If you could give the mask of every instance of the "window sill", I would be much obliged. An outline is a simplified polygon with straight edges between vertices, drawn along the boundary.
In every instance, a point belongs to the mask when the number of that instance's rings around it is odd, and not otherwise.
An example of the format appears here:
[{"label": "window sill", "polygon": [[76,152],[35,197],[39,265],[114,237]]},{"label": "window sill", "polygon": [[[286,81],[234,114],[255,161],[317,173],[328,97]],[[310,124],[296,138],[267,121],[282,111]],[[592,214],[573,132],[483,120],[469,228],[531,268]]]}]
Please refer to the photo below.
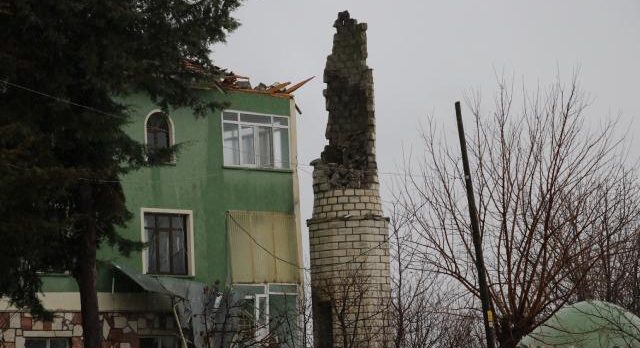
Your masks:
[{"label": "window sill", "polygon": [[144,275],[149,276],[155,277],[170,278],[189,279],[195,279],[195,275],[182,275],[164,274],[144,273]]},{"label": "window sill", "polygon": [[293,169],[277,168],[259,167],[237,166],[227,165],[223,165],[223,169],[239,170],[256,171],[270,172],[289,173],[293,173]]}]

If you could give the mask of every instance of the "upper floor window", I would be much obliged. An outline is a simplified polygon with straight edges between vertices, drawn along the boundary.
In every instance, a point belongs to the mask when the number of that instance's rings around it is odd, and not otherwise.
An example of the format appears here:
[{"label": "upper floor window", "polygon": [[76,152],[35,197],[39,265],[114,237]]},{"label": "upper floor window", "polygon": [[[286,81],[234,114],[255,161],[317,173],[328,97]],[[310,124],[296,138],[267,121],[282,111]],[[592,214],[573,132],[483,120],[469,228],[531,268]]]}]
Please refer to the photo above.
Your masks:
[{"label": "upper floor window", "polygon": [[147,141],[147,146],[152,149],[161,149],[171,147],[171,126],[167,115],[161,112],[155,112],[149,116],[146,123]]},{"label": "upper floor window", "polygon": [[230,111],[223,111],[223,142],[224,164],[230,166],[238,166],[268,168],[290,168],[289,141],[289,119],[286,117]]},{"label": "upper floor window", "polygon": [[173,145],[172,132],[172,124],[170,119],[165,113],[159,112],[155,112],[147,117],[145,128],[146,134],[145,133],[147,147],[154,161],[165,162],[170,162],[172,158],[168,149]]},{"label": "upper floor window", "polygon": [[184,275],[188,275],[188,252],[187,248],[189,235],[187,229],[188,215],[183,214],[144,212],[144,225],[146,240],[148,242],[147,261],[147,273],[156,274],[163,274]]}]

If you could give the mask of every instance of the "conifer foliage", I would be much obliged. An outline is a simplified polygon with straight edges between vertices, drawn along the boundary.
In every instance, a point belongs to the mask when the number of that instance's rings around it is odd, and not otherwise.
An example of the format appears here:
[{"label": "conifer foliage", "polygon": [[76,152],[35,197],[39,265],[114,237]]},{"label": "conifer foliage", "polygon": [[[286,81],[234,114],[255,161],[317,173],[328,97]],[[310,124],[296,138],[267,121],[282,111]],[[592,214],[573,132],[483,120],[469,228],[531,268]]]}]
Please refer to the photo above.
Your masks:
[{"label": "conifer foliage", "polygon": [[15,306],[30,308],[37,313],[45,313],[37,295],[41,288],[40,272],[69,272],[77,281],[80,291],[84,331],[84,346],[94,348],[100,345],[96,287],[96,250],[105,243],[125,254],[143,246],[138,242],[123,239],[116,231],[131,218],[118,176],[147,164],[148,155],[144,147],[122,131],[131,111],[117,100],[131,92],[146,92],[162,108],[188,106],[201,115],[217,105],[202,101],[191,87],[197,79],[215,79],[219,73],[209,57],[211,45],[225,40],[226,35],[239,25],[231,14],[242,0],[0,0],[0,296],[8,296]]}]

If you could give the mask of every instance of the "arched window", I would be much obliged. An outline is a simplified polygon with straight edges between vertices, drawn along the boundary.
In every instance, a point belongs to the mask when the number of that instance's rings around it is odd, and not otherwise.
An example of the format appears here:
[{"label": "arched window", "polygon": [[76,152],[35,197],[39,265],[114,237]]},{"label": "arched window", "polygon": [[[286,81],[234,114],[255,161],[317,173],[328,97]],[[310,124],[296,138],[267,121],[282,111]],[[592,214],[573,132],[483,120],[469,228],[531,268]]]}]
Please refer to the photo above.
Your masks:
[{"label": "arched window", "polygon": [[147,146],[151,151],[155,151],[167,148],[171,146],[171,126],[170,121],[166,115],[160,112],[155,112],[148,117],[146,124],[146,132]]}]

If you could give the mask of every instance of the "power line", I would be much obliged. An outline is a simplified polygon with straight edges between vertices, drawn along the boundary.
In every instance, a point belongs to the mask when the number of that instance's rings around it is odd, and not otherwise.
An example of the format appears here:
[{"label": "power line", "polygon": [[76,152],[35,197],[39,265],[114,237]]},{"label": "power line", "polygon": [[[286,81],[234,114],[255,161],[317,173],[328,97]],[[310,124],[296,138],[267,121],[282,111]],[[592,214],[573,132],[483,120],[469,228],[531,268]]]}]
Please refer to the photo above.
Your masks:
[{"label": "power line", "polygon": [[40,96],[54,100],[58,102],[70,105],[88,110],[103,115],[120,119],[126,119],[126,116],[118,115],[100,110],[93,107],[77,103],[70,100],[48,94],[44,92],[33,89],[25,86],[10,82],[6,79],[0,80],[3,84],[23,90]]},{"label": "power line", "polygon": [[[107,116],[122,119],[126,119],[126,117],[103,111],[96,108],[78,103],[40,91],[16,83],[10,82],[6,79],[2,79],[0,82],[8,86],[14,87],[40,96],[54,100],[58,102],[74,106]],[[128,183],[126,182],[135,183],[158,182],[166,180],[160,179],[151,181],[149,180],[112,180],[93,178],[86,178],[82,177],[77,179],[80,180],[101,183]],[[388,172],[378,171],[377,174],[381,175],[407,177],[423,177],[425,175],[408,172]],[[282,161],[275,161],[274,159],[273,164],[287,164],[290,166],[294,166],[301,171],[306,172],[301,167],[313,168],[313,166],[307,164],[301,163]],[[181,179],[180,182],[186,182],[219,175],[219,173],[208,173],[201,176],[184,179]],[[235,151],[240,151],[238,148],[223,146],[223,148],[229,149]],[[245,150],[244,153],[252,153],[254,152]],[[25,166],[21,168],[28,170]],[[259,169],[261,167],[255,167]],[[250,168],[254,167],[246,167]]]},{"label": "power line", "polygon": [[[274,253],[269,250],[257,241],[246,228],[235,219],[231,213],[227,212],[226,214],[237,226],[241,230],[250,238],[252,242],[258,246],[261,249],[274,258],[287,264],[297,269],[306,271],[310,271],[310,269],[303,267],[298,266],[297,264],[281,258]],[[358,255],[354,255],[351,260],[339,264],[342,265],[347,265],[358,261],[358,258],[365,255],[374,250],[379,248],[386,243],[389,244],[389,240],[385,240],[370,248],[360,252]],[[395,235],[398,231],[394,231],[391,235]]]}]

